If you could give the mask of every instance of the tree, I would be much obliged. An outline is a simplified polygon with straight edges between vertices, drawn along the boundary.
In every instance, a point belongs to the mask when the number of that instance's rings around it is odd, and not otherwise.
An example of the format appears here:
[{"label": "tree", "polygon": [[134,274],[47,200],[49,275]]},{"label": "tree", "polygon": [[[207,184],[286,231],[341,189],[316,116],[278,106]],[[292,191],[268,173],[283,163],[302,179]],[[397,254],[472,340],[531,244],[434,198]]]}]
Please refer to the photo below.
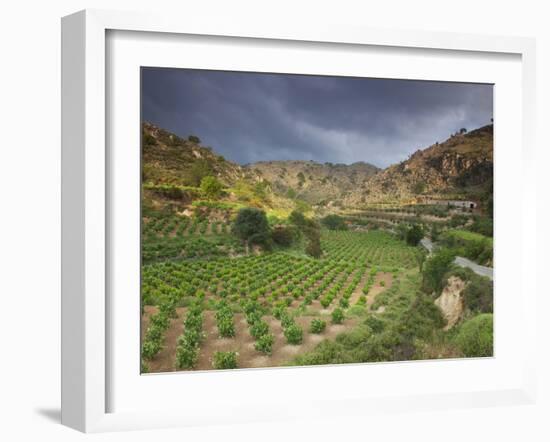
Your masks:
[{"label": "tree", "polygon": [[411,228],[410,227],[406,233],[405,239],[407,243],[408,244],[412,246],[417,246],[420,241],[423,237],[423,231],[421,227],[419,225],[415,224]]},{"label": "tree", "polygon": [[460,134],[464,134],[467,133],[467,129],[465,128],[461,128],[459,132]]},{"label": "tree", "polygon": [[337,215],[333,214],[334,215],[328,215],[321,220],[321,223],[326,226],[329,230],[347,230],[347,226],[343,218]]},{"label": "tree", "polygon": [[443,278],[445,274],[449,271],[454,260],[455,256],[454,252],[448,249],[441,249],[441,250],[426,260],[423,266],[422,278],[423,276],[422,284],[424,291],[428,293],[434,292],[438,294],[442,289],[444,283]]},{"label": "tree", "polygon": [[201,142],[200,138],[197,136],[193,135],[189,135],[188,140],[196,144],[200,144]]},{"label": "tree", "polygon": [[306,225],[306,220],[305,216],[300,212],[295,210],[293,211],[292,211],[289,217],[289,221],[293,224],[300,228],[301,228]]},{"label": "tree", "polygon": [[264,211],[254,208],[244,208],[239,211],[232,229],[234,234],[243,240],[251,243],[263,245],[269,245],[270,239],[271,237],[267,218]]},{"label": "tree", "polygon": [[273,228],[272,233],[272,238],[275,243],[280,245],[284,247],[287,247],[291,245],[294,239],[294,229],[290,226],[284,226],[278,225]]},{"label": "tree", "polygon": [[204,176],[201,180],[200,188],[203,194],[209,199],[215,199],[219,197],[221,193],[223,187],[221,183],[215,177],[211,176]]},{"label": "tree", "polygon": [[322,252],[320,238],[320,228],[319,223],[312,219],[306,218],[303,214],[295,210],[289,215],[289,221],[296,226],[298,232],[303,234],[309,240],[305,250],[307,254],[313,257],[318,258],[322,256]]},{"label": "tree", "polygon": [[320,238],[311,238],[308,243],[305,250],[307,254],[315,258],[320,258],[322,255],[322,251],[321,247]]}]

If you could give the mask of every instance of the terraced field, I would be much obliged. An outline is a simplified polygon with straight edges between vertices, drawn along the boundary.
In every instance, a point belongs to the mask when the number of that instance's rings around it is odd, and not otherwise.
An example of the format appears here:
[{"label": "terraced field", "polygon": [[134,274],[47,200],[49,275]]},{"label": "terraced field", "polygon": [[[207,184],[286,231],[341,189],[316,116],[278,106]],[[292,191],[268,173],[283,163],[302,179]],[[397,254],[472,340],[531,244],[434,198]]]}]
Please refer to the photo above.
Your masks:
[{"label": "terraced field", "polygon": [[401,278],[417,270],[420,251],[385,232],[323,231],[322,236],[323,257],[316,260],[291,250],[257,254],[247,250],[230,236],[225,225],[194,222],[182,218],[155,220],[144,223],[143,236],[144,263],[142,275],[142,354],[144,371],[155,372],[220,368],[280,366],[291,363],[323,341],[333,339],[342,332],[353,329],[370,312],[382,313],[393,295]]}]

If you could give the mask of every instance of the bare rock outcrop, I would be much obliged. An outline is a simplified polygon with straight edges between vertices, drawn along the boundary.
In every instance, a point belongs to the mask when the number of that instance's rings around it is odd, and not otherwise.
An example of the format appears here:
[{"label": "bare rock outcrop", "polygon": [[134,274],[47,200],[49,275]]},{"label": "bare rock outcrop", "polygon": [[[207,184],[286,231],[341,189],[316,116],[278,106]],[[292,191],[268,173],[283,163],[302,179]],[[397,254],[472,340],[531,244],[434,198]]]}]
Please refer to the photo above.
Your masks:
[{"label": "bare rock outcrop", "polygon": [[461,279],[455,276],[451,276],[447,281],[447,285],[444,288],[440,296],[435,300],[435,304],[440,308],[447,323],[443,330],[451,329],[455,324],[461,320],[464,312],[464,301],[461,295],[466,285],[466,283]]}]

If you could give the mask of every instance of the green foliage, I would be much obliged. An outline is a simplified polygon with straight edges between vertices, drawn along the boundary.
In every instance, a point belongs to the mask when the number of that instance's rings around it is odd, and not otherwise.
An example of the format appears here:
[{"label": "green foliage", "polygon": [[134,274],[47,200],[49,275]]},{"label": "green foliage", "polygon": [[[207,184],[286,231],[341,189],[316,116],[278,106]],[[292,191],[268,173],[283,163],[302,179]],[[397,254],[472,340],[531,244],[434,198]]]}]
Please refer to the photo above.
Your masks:
[{"label": "green foliage", "polygon": [[371,329],[373,333],[379,333],[383,331],[384,329],[384,322],[375,316],[373,315],[369,315],[365,321],[365,324]]},{"label": "green foliage", "polygon": [[484,265],[492,263],[493,255],[493,242],[492,238],[487,237],[481,234],[466,230],[450,230],[441,235],[440,242],[445,246],[454,250],[457,255],[464,256],[477,262]]},{"label": "green foliage", "polygon": [[213,368],[218,369],[233,369],[237,368],[237,353],[233,351],[226,352],[216,351],[213,356]]},{"label": "green foliage", "polygon": [[488,237],[493,237],[493,219],[486,217],[476,217],[473,222],[468,228],[470,231],[475,232]]},{"label": "green foliage", "polygon": [[493,314],[481,314],[463,323],[456,337],[455,341],[463,353],[467,357],[485,357],[493,355]]},{"label": "green foliage", "polygon": [[265,212],[255,208],[244,208],[239,211],[232,230],[234,234],[243,240],[249,241],[251,243],[266,245],[271,238],[269,226]]},{"label": "green foliage", "polygon": [[312,209],[311,205],[307,202],[301,199],[295,199],[294,204],[296,212],[297,211],[303,213],[310,212]]},{"label": "green foliage", "polygon": [[261,320],[256,322],[250,327],[250,333],[253,337],[257,339],[266,334],[268,334],[269,330],[269,328],[268,324],[264,321]]},{"label": "green foliage", "polygon": [[326,322],[320,319],[316,318],[311,321],[310,325],[310,329],[311,333],[321,334],[325,329],[326,327]]},{"label": "green foliage", "polygon": [[198,159],[192,163],[189,172],[189,176],[188,181],[190,185],[198,187],[201,183],[202,179],[207,176],[212,175],[212,168],[210,164],[207,160],[203,159]]},{"label": "green foliage", "polygon": [[289,247],[293,243],[295,236],[295,232],[293,226],[289,226],[277,225],[272,230],[272,238],[275,243],[281,246],[285,247]]},{"label": "green foliage", "polygon": [[319,258],[322,256],[322,252],[320,239],[310,239],[310,240],[306,247],[305,252],[309,255],[315,258]]},{"label": "green foliage", "polygon": [[201,179],[200,188],[204,196],[209,199],[214,199],[218,198],[221,194],[223,186],[218,180],[218,179],[212,176],[206,176]]},{"label": "green foliage", "polygon": [[147,340],[143,343],[142,348],[142,357],[149,360],[153,358],[162,348],[162,343],[157,340]]},{"label": "green foliage", "polygon": [[193,143],[198,144],[202,143],[201,142],[200,138],[197,136],[193,135],[189,135],[188,140]]},{"label": "green foliage", "polygon": [[419,225],[415,224],[408,229],[405,236],[405,239],[408,245],[413,246],[417,246],[424,235],[422,228]]},{"label": "green foliage", "polygon": [[466,307],[472,311],[483,313],[493,313],[493,282],[487,278],[480,277],[476,275],[465,288],[462,294],[463,295]]},{"label": "green foliage", "polygon": [[302,343],[303,337],[303,332],[301,328],[297,325],[293,323],[284,329],[284,335],[287,340],[289,344],[297,345]]},{"label": "green foliage", "polygon": [[337,215],[333,214],[334,215],[327,215],[326,217],[322,218],[321,223],[330,230],[347,230],[347,226],[343,218]]},{"label": "green foliage", "polygon": [[344,320],[345,317],[344,314],[343,310],[340,308],[335,308],[332,313],[331,315],[332,321],[335,324],[341,324]]},{"label": "green foliage", "polygon": [[464,300],[465,307],[473,313],[493,313],[493,282],[488,278],[475,274],[470,268],[456,268],[447,273],[443,278],[443,283],[444,285],[450,276],[456,276],[466,282],[466,285],[461,295]]},{"label": "green foliage", "polygon": [[223,304],[217,309],[216,316],[217,326],[220,337],[231,337],[235,336],[235,329],[233,317],[233,312],[228,305]]},{"label": "green foliage", "polygon": [[274,337],[273,334],[267,333],[260,336],[255,343],[255,348],[256,350],[269,355],[271,354],[274,341]]},{"label": "green foliage", "polygon": [[434,292],[439,295],[443,287],[443,277],[450,269],[455,257],[454,251],[446,249],[442,249],[429,257],[425,262],[423,266],[422,278],[422,288],[428,293]]}]

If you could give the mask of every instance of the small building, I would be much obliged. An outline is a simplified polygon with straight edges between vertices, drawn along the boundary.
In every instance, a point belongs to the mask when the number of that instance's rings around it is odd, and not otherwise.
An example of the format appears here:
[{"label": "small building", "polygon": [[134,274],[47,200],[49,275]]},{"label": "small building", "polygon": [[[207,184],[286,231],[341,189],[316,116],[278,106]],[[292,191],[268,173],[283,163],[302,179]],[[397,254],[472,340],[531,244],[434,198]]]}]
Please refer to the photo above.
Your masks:
[{"label": "small building", "polygon": [[426,201],[427,204],[442,205],[454,207],[467,209],[471,210],[476,209],[478,205],[475,201],[469,200],[445,200],[432,200]]}]

